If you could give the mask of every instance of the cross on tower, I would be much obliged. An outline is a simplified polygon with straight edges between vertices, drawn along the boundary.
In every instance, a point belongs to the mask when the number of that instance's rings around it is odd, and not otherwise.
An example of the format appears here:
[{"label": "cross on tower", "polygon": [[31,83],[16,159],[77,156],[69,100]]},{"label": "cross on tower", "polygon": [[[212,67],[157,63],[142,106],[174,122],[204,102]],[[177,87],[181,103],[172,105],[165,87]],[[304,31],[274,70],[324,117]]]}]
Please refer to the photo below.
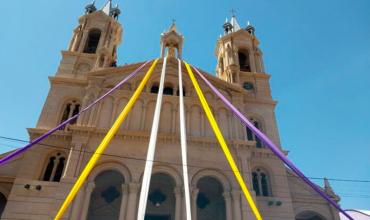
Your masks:
[{"label": "cross on tower", "polygon": [[236,10],[232,9],[230,10],[232,11],[230,11],[233,17],[237,16],[236,15]]}]

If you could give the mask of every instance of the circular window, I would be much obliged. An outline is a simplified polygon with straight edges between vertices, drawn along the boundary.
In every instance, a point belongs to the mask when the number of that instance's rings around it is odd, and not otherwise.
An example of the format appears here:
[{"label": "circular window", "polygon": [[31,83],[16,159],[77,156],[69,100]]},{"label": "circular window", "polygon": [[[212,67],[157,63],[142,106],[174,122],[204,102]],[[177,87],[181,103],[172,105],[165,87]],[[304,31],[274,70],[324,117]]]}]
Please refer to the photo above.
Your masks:
[{"label": "circular window", "polygon": [[245,82],[243,85],[243,87],[244,89],[249,91],[254,89],[254,87],[253,83],[249,82]]}]

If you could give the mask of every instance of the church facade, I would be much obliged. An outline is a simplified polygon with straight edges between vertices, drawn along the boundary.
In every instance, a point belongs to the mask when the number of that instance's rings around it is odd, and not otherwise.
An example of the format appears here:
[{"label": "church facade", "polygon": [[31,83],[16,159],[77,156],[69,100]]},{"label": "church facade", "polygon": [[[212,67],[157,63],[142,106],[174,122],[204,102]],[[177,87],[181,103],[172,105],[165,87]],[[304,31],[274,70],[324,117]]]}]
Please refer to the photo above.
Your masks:
[{"label": "church facade", "polygon": [[[74,121],[15,159],[0,168],[0,203],[1,219],[29,219],[40,220],[52,219],[85,165],[120,112],[127,103],[149,66],[148,64],[139,74]],[[62,59],[56,74],[50,77],[50,89],[36,127],[28,129],[30,139],[34,139],[74,115],[114,86],[121,80],[144,63],[142,62],[117,66],[117,48],[121,42],[123,29],[118,20],[120,10],[109,2],[99,11],[94,4],[86,5],[86,13],[80,17],[69,46],[67,50],[62,51]],[[163,59],[160,59],[152,76],[134,107],[116,135],[70,206],[63,219],[74,220],[132,220],[136,219],[139,195],[155,105]],[[255,201],[265,220],[339,220],[338,212],[289,171],[279,159],[249,130],[242,125],[204,83],[198,80],[201,86]],[[188,169],[190,181],[192,220],[244,220],[255,219],[223,154],[206,118],[191,82],[183,66],[184,93],[188,147]],[[263,55],[253,26],[241,27],[234,15],[223,27],[225,33],[217,40],[215,54],[217,59],[216,76],[203,72],[210,81],[261,130],[281,148],[274,110],[277,104],[272,98],[269,82],[270,76],[264,70]],[[174,24],[160,36],[161,58],[168,56],[164,93],[156,152],[146,211],[146,220],[185,220],[185,200],[183,186],[180,145],[178,65],[177,58],[181,59],[184,39]],[[338,202],[339,198],[325,180],[324,190]]]}]

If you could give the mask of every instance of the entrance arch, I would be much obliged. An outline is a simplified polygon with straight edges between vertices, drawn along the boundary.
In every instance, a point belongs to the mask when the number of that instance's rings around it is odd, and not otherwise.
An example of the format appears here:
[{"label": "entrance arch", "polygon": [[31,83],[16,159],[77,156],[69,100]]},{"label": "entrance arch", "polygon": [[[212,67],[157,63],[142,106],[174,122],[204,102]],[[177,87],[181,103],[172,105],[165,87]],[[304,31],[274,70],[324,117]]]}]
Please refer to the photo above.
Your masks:
[{"label": "entrance arch", "polygon": [[125,181],[124,176],[119,172],[115,170],[105,170],[97,175],[94,181],[95,187],[91,195],[87,217],[88,220],[98,220],[102,219],[109,220],[117,220],[119,219],[122,197],[122,185]]},{"label": "entrance arch", "polygon": [[197,187],[199,191],[196,202],[197,204],[197,220],[226,220],[226,208],[225,201],[223,196],[224,192],[223,186],[219,180],[210,176],[206,176],[199,179],[197,183]]},{"label": "entrance arch", "polygon": [[174,178],[167,174],[162,172],[159,172],[152,175],[151,180],[148,198],[146,211],[145,220],[171,220],[175,219],[176,204],[175,191],[176,182],[175,182]]},{"label": "entrance arch", "polygon": [[7,198],[1,193],[0,194],[0,219],[2,215],[5,208],[7,202]]},{"label": "entrance arch", "polygon": [[318,213],[317,213],[313,211],[303,211],[296,215],[295,220],[326,220],[323,216]]}]

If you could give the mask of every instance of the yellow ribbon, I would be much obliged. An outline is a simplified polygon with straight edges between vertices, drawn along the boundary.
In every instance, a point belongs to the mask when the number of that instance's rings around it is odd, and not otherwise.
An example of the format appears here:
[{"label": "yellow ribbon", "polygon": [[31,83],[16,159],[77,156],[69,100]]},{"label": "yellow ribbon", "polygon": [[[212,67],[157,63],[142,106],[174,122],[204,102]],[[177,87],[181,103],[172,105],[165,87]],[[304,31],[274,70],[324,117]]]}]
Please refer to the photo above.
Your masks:
[{"label": "yellow ribbon", "polygon": [[244,181],[229,149],[223,136],[213,115],[208,104],[198,83],[188,63],[184,62],[186,67],[190,78],[194,86],[203,108],[216,137],[230,166],[249,204],[257,220],[262,220],[262,217]]},{"label": "yellow ribbon", "polygon": [[142,91],[150,77],[159,59],[156,59],[153,63],[136,90],[131,98],[118,117],[94,153],[84,169],[74,185],[71,190],[67,197],[63,203],[54,219],[54,220],[58,220],[62,217],[69,205],[72,201],[76,195],[80,188],[87,178],[89,174],[104,151],[108,145],[111,140],[114,136],[130,111],[137,100]]}]

